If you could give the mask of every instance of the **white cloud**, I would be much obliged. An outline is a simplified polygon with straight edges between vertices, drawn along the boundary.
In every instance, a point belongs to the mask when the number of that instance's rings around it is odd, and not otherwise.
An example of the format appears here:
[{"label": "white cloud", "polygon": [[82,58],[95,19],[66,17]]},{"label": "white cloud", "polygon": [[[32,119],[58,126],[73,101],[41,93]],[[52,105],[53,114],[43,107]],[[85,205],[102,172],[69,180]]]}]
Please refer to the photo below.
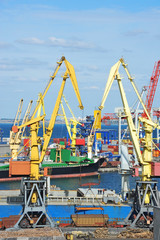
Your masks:
[{"label": "white cloud", "polygon": [[21,44],[30,45],[44,46],[57,47],[72,49],[82,49],[86,50],[89,49],[94,50],[105,51],[105,50],[101,48],[90,42],[78,40],[66,39],[54,37],[48,37],[49,41],[42,40],[34,37],[32,37],[28,38],[22,39],[15,41]]},{"label": "white cloud", "polygon": [[27,38],[19,40],[16,41],[20,43],[22,44],[26,44],[37,45],[43,45],[44,43],[44,41],[34,37],[30,37],[32,38]]},{"label": "white cloud", "polygon": [[60,38],[52,37],[50,37],[49,40],[50,40],[50,44],[51,46],[55,46],[69,48],[84,49],[93,49],[97,47],[92,43],[88,43],[83,41],[77,40],[68,40]]}]

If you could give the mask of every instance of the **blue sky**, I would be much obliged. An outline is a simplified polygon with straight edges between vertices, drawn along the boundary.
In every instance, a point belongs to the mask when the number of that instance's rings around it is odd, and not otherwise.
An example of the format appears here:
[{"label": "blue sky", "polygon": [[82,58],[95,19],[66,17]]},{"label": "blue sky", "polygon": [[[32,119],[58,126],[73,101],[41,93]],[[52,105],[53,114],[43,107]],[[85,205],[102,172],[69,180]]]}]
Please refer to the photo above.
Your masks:
[{"label": "blue sky", "polygon": [[[0,118],[5,117],[14,118],[20,99],[24,98],[24,111],[32,98],[35,104],[38,94],[43,91],[54,70],[57,62],[63,54],[69,62],[74,66],[81,96],[84,107],[83,114],[78,108],[78,103],[69,79],[67,81],[64,93],[72,109],[76,116],[82,116],[93,114],[94,109],[98,107],[101,101],[108,76],[111,67],[123,56],[128,65],[130,72],[135,78],[136,84],[140,92],[144,85],[148,85],[151,77],[155,61],[160,60],[160,5],[159,1],[138,0],[132,1],[107,0],[69,1],[63,0],[59,1],[13,0],[0,0],[0,85],[1,91],[0,98]],[[61,76],[65,70],[64,65],[53,83],[45,100],[46,111],[49,117],[54,107],[55,102],[61,83]],[[108,112],[113,112],[116,107],[122,106],[116,81],[113,86],[106,101],[103,113]],[[122,71],[124,85],[130,107],[136,99],[136,98],[123,72]],[[159,107],[160,98],[158,93],[160,89],[158,84],[157,90],[154,101],[154,106]]]}]

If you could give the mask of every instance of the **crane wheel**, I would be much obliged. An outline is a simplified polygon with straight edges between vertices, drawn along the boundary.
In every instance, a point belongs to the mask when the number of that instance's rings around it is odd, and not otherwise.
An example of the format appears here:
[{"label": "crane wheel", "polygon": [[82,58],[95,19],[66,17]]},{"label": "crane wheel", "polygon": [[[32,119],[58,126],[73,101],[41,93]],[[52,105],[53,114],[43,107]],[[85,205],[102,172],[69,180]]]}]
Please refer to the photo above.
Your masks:
[{"label": "crane wheel", "polygon": [[20,223],[19,226],[22,228],[29,228],[30,226],[29,220],[25,218],[23,218]]},{"label": "crane wheel", "polygon": [[139,228],[144,228],[145,226],[145,224],[144,220],[141,220],[139,219],[136,224]]}]

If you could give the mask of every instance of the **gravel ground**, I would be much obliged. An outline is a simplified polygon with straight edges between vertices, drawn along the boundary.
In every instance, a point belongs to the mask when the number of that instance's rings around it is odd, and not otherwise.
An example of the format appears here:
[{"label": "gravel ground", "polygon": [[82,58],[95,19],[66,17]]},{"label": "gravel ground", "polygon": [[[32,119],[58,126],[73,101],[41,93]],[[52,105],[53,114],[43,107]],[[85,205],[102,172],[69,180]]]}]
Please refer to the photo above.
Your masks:
[{"label": "gravel ground", "polygon": [[152,240],[153,238],[153,232],[150,231],[146,229],[115,229],[101,228],[97,228],[91,229],[93,228],[83,229],[77,228],[76,230],[74,229],[68,229],[68,231],[66,232],[67,229],[63,229],[62,231],[66,233],[72,233],[74,237],[73,239],[76,240],[80,239],[89,240],[98,240],[105,239],[109,240],[115,239],[122,240],[126,239],[130,239],[134,240],[135,239]]},{"label": "gravel ground", "polygon": [[60,230],[56,228],[51,228],[47,227],[45,228],[28,229],[13,230],[9,231],[0,231],[0,238],[9,238],[26,237],[47,237],[58,236],[62,236],[62,234]]},{"label": "gravel ground", "polygon": [[[144,240],[153,240],[153,233],[145,230],[135,229],[122,230],[121,232],[112,230],[112,235],[108,230],[110,229],[104,228],[98,228],[91,231],[88,231],[88,233],[93,233],[89,236],[88,236],[87,231],[73,231],[65,231],[68,229],[63,230],[65,236],[67,232],[70,233],[74,233],[73,237],[74,236],[73,240],[81,240],[79,239],[88,240],[99,240],[103,239],[112,240],[124,240],[128,239],[137,240],[135,239]],[[56,228],[44,227],[46,228],[26,229],[21,229],[17,230],[13,229],[9,231],[0,231],[0,239],[12,238],[12,240],[15,240],[15,238],[35,238],[38,240],[37,238],[40,238],[40,240],[49,239],[49,237],[63,237],[63,233],[60,229]],[[77,236],[76,232],[81,232],[81,237],[77,237]],[[87,229],[90,230],[92,229]]]}]

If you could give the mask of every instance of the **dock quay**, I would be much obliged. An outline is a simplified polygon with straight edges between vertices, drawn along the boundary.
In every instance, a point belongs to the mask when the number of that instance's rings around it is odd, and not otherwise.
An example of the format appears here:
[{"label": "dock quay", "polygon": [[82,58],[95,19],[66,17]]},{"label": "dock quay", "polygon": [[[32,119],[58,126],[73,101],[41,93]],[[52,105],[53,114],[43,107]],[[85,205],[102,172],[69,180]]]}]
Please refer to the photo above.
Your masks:
[{"label": "dock quay", "polygon": [[[57,223],[63,226],[66,225],[70,225],[72,222],[72,216],[77,214],[100,215],[108,216],[109,221],[122,221],[128,214],[132,207],[122,202],[121,196],[115,193],[115,191],[103,189],[99,188],[100,189],[80,188],[76,189],[78,190],[65,190],[51,189],[49,193],[46,196],[45,204],[48,213],[55,223]],[[22,209],[24,203],[24,199],[22,195],[20,190],[0,190],[0,219],[3,218],[8,217],[12,215],[19,215]]]},{"label": "dock quay", "polygon": [[[111,203],[113,203],[119,206],[122,202],[121,196],[117,194],[112,190],[96,189],[80,188],[76,189],[78,190],[50,190],[50,191],[46,198],[46,204],[49,205],[55,204],[56,205],[91,205],[102,206],[107,205]],[[21,191],[19,189],[17,190],[0,190],[0,205],[6,205],[10,204],[10,200],[13,204],[21,204],[22,199],[21,195]]]},{"label": "dock quay", "polygon": [[[67,236],[72,235],[74,240],[79,239],[79,234],[89,236],[91,237],[85,239],[95,239],[95,235],[97,239],[102,239],[105,231],[106,239],[127,239],[121,236],[128,236],[127,234],[133,235],[133,233],[137,236],[136,234],[142,234],[137,231],[137,232],[126,232],[130,230],[123,227],[116,228],[108,227],[75,227],[70,226],[72,219],[72,214],[76,214],[75,210],[80,211],[87,210],[86,214],[91,213],[87,211],[92,208],[92,214],[99,209],[109,216],[109,223],[115,221],[113,217],[113,213],[117,216],[116,220],[121,222],[120,215],[123,219],[130,210],[128,204],[121,202],[121,197],[113,191],[101,189],[79,188],[76,190],[71,190],[51,189],[46,199],[47,210],[51,216],[52,220],[56,223],[60,223],[61,235],[51,239],[57,240],[64,239],[68,239]],[[16,197],[22,193],[18,188],[17,190],[0,190],[0,212],[2,213],[4,210],[1,211],[2,208],[3,210],[6,206],[13,213],[12,211],[17,209],[17,214],[20,214],[21,204],[18,200],[16,203]],[[15,200],[14,204],[10,205],[7,200],[8,196]],[[154,233],[149,232],[147,236],[149,238],[141,238],[144,239],[154,239],[148,236]],[[61,227],[66,224],[70,224],[66,227]],[[26,239],[31,240],[29,237]],[[145,231],[144,232],[148,231],[146,228]],[[47,238],[43,237],[44,240]],[[39,238],[37,235],[37,239]],[[32,229],[29,230],[32,231]],[[19,238],[16,239],[19,240]]]}]

